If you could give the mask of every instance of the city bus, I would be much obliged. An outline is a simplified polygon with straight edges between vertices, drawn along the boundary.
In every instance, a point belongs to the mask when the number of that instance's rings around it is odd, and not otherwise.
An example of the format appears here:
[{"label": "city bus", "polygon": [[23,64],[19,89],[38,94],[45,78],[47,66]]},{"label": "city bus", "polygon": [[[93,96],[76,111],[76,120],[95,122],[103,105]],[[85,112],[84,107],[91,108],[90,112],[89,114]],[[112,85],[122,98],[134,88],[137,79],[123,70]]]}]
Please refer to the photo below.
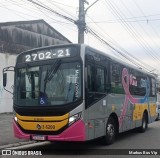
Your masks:
[{"label": "city bus", "polygon": [[[13,110],[14,115],[13,124],[14,133],[15,137],[23,139],[42,141],[86,141],[98,138],[106,145],[111,144],[115,141],[118,134],[132,129],[137,128],[140,132],[144,132],[148,128],[148,124],[152,122],[156,119],[156,80],[155,76],[141,69],[131,65],[95,49],[83,44],[68,44],[66,45],[61,45],[42,47],[23,52],[17,56],[16,64],[14,68],[14,75]],[[8,67],[3,69],[3,86],[5,87],[7,83],[7,72],[11,69]]]}]

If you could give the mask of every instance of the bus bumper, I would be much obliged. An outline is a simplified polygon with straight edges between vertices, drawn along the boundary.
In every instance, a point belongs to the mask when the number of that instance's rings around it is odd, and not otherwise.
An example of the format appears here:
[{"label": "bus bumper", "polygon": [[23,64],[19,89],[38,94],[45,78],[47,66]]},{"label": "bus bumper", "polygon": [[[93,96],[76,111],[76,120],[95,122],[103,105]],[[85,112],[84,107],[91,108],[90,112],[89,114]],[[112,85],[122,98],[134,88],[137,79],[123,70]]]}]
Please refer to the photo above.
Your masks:
[{"label": "bus bumper", "polygon": [[[83,121],[81,120],[79,120],[70,126],[64,131],[61,134],[57,135],[42,135],[44,136],[46,141],[48,140],[49,141],[85,141],[86,139],[85,129],[85,125]],[[27,134],[25,133],[20,129],[14,119],[13,124],[13,128],[15,137],[20,138],[18,139],[23,139],[34,140],[33,137],[34,136],[36,135],[34,134]],[[42,136],[41,134],[40,136]]]}]

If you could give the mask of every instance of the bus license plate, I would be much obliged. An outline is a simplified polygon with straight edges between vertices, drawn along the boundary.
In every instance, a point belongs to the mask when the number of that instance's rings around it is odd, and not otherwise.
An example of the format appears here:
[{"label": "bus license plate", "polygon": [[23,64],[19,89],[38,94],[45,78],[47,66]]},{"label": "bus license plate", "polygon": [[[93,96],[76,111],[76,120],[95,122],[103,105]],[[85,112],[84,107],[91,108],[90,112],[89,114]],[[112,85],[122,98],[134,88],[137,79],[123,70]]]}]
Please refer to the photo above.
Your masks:
[{"label": "bus license plate", "polygon": [[31,139],[36,140],[42,140],[40,141],[46,140],[46,136],[36,135],[35,135],[31,137],[33,138]]}]

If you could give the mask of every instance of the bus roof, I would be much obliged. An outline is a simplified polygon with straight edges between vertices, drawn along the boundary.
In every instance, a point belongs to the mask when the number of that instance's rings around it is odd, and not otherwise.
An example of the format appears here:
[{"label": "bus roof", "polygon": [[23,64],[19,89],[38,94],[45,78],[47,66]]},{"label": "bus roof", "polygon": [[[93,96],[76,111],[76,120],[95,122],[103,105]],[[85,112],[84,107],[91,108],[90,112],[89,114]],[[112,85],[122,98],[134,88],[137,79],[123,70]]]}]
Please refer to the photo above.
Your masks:
[{"label": "bus roof", "polygon": [[145,70],[141,68],[139,68],[135,66],[121,60],[116,58],[116,57],[113,56],[102,51],[96,49],[87,45],[83,44],[85,46],[83,47],[88,47],[90,49],[95,52],[99,52],[98,53],[107,57],[111,60],[119,63],[128,67],[136,70],[140,72],[144,73],[153,77],[156,78],[156,74],[154,74],[150,73]]},{"label": "bus roof", "polygon": [[94,52],[98,52],[98,53],[107,57],[111,60],[119,63],[123,65],[127,65],[126,66],[134,69],[143,73],[147,73],[146,74],[151,76],[155,78],[156,78],[156,74],[152,74],[148,72],[147,71],[142,69],[143,68],[139,68],[133,65],[129,64],[128,63],[116,58],[117,57],[114,57],[111,55],[99,50],[85,44],[76,44],[70,43],[72,44],[64,44],[54,45],[41,47],[28,50],[21,53],[17,56],[17,57],[23,54],[28,53],[33,51],[37,51],[43,49],[55,48],[59,47],[72,46],[80,46],[84,48],[84,49],[87,48],[88,48]]}]

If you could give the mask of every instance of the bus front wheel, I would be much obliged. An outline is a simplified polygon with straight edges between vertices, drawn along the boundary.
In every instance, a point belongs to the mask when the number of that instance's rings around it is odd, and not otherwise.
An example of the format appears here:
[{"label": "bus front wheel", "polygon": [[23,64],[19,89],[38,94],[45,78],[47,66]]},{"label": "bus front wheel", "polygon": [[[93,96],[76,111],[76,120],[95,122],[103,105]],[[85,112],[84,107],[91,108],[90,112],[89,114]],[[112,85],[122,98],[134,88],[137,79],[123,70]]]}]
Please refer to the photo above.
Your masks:
[{"label": "bus front wheel", "polygon": [[116,135],[116,125],[114,120],[111,116],[108,120],[106,127],[106,134],[103,138],[103,142],[105,145],[109,145],[113,143],[115,141]]}]

